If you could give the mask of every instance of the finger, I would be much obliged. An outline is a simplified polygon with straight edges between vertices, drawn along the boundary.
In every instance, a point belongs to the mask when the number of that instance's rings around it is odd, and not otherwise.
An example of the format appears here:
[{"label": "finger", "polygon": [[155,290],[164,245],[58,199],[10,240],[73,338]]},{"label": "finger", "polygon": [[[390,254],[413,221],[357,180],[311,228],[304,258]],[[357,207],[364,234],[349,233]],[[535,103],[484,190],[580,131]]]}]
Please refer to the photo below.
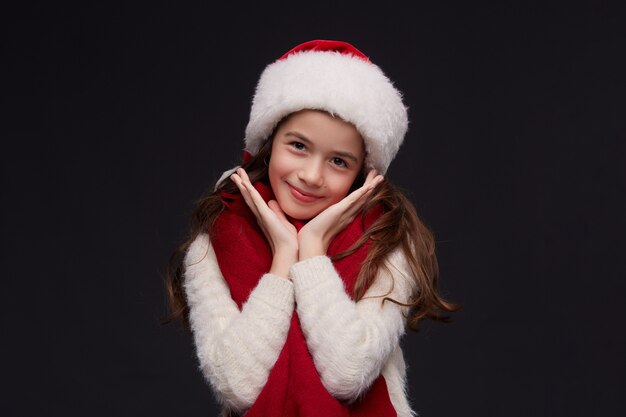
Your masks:
[{"label": "finger", "polygon": [[[269,209],[256,189],[250,184],[249,180],[245,181],[237,172],[231,176],[238,187],[246,203],[250,208],[254,215],[260,228],[265,235],[273,254],[275,251],[275,245],[270,232],[266,223],[268,221],[267,217],[267,211],[265,217],[262,211],[264,207],[268,212]],[[260,203],[254,198],[254,192],[260,196]],[[262,204],[262,206],[258,205]]]},{"label": "finger", "polygon": [[360,210],[367,200],[366,198],[371,194],[374,189],[385,178],[381,175],[376,174],[375,170],[371,170],[367,177],[372,176],[368,182],[358,189],[352,192],[350,195],[340,202],[347,204],[343,207],[341,207],[347,215],[352,216],[356,214]]},{"label": "finger", "polygon": [[271,200],[267,203],[270,208],[279,218],[287,220],[285,215],[276,200]]},{"label": "finger", "polygon": [[246,188],[250,197],[254,198],[255,195],[260,195],[256,189],[251,182],[245,170],[241,168],[237,168],[237,175],[240,177],[242,185]]},{"label": "finger", "polygon": [[254,204],[253,203],[251,199],[250,194],[244,184],[242,178],[237,174],[235,173],[231,175],[231,178],[238,188],[242,196],[248,205]]},{"label": "finger", "polygon": [[375,170],[371,170],[365,182],[362,186],[355,190],[349,195],[347,199],[352,203],[356,202],[363,197],[367,195],[382,181],[383,177],[376,174]]},{"label": "finger", "polygon": [[[252,189],[254,188],[250,179],[246,171],[242,168],[238,168],[237,171],[237,172],[240,176],[241,177],[244,184],[244,185],[250,189]],[[255,189],[254,189],[255,191],[257,190]]]},{"label": "finger", "polygon": [[237,173],[233,173],[230,178],[235,184],[238,188],[243,197],[247,200],[249,198],[247,190],[243,183],[242,179],[241,178]]},{"label": "finger", "polygon": [[249,179],[246,172],[242,168],[238,168],[238,174],[241,176],[243,185],[246,189],[253,203],[260,214],[264,215],[268,215],[271,211],[263,198],[258,191],[252,184]]},{"label": "finger", "polygon": [[241,181],[242,186],[243,186],[250,201],[255,207],[257,211],[262,210],[264,206],[266,206],[265,202],[251,182],[245,170],[241,168],[237,168],[237,174]]},{"label": "finger", "polygon": [[384,179],[384,176],[377,174],[372,180],[370,183],[370,186],[372,189],[379,185]]},{"label": "finger", "polygon": [[246,203],[252,211],[256,218],[259,219],[260,214],[258,209],[251,195],[249,189],[245,185],[242,179],[237,173],[231,175],[231,178],[238,187],[243,198]]},{"label": "finger", "polygon": [[368,173],[364,182],[364,185],[369,184],[375,177],[377,173],[375,169],[371,169]]},{"label": "finger", "polygon": [[276,200],[270,200],[268,203],[269,208],[275,213],[282,223],[288,227],[289,228],[293,226],[289,221],[277,202]]},{"label": "finger", "polygon": [[383,176],[379,174],[374,169],[369,172],[365,182],[364,181],[364,186],[368,186],[372,188],[376,187],[384,178]]}]

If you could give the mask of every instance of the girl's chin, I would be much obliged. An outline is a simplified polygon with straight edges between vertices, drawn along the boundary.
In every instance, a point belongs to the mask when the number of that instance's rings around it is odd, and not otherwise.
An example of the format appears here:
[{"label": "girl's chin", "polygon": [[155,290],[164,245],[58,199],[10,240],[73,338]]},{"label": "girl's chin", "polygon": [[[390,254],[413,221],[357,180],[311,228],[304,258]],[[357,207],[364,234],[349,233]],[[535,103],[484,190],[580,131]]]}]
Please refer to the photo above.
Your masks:
[{"label": "girl's chin", "polygon": [[305,222],[313,218],[318,214],[320,214],[317,212],[312,214],[310,213],[295,212],[289,213],[290,212],[285,212],[286,215],[291,219]]},{"label": "girl's chin", "polygon": [[308,210],[303,208],[298,208],[286,207],[288,208],[283,208],[283,212],[290,218],[296,220],[303,221],[307,221],[313,218],[319,214],[323,209],[316,208],[314,209],[312,208]]}]

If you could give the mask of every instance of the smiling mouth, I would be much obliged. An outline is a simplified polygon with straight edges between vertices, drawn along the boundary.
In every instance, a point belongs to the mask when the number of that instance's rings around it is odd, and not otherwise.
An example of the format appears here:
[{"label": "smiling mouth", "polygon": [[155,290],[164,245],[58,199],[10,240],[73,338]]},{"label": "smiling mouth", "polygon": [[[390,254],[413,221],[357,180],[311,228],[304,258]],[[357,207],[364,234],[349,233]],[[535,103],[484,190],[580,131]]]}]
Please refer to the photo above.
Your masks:
[{"label": "smiling mouth", "polygon": [[306,193],[296,188],[289,184],[288,185],[292,195],[296,199],[301,202],[305,203],[309,203],[314,202],[318,200],[323,197],[321,197]]}]

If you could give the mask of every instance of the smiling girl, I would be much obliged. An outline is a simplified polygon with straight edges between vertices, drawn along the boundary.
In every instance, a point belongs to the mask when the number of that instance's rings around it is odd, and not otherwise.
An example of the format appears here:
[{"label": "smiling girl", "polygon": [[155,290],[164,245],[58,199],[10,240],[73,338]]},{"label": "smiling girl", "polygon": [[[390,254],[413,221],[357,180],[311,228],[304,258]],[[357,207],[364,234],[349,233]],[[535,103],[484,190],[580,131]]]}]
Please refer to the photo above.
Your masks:
[{"label": "smiling girl", "polygon": [[301,44],[267,67],[258,84],[245,137],[246,150],[242,165],[223,174],[216,187],[198,202],[191,220],[190,237],[171,256],[167,278],[167,288],[173,318],[180,318],[192,332],[201,369],[223,407],[223,416],[409,416],[413,414],[406,393],[405,365],[399,340],[407,327],[414,330],[422,319],[446,320],[444,314],[459,308],[443,300],[437,290],[438,269],[432,233],[419,219],[411,202],[383,176],[403,141],[408,125],[406,109],[399,93],[383,72],[355,47],[345,42],[316,40]]}]

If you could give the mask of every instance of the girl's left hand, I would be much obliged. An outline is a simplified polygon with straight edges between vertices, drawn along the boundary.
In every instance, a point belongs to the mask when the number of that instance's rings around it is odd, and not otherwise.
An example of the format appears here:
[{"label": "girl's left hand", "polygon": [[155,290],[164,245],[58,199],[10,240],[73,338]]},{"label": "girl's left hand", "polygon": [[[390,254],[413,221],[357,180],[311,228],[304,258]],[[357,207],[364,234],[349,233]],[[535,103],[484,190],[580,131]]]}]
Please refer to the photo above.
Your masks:
[{"label": "girl's left hand", "polygon": [[307,259],[314,256],[325,255],[329,245],[333,238],[350,223],[361,209],[374,188],[383,181],[383,176],[377,174],[375,170],[371,170],[368,174],[363,186],[354,191],[337,203],[330,206],[309,221],[306,225],[302,227],[298,234],[299,260]]}]

